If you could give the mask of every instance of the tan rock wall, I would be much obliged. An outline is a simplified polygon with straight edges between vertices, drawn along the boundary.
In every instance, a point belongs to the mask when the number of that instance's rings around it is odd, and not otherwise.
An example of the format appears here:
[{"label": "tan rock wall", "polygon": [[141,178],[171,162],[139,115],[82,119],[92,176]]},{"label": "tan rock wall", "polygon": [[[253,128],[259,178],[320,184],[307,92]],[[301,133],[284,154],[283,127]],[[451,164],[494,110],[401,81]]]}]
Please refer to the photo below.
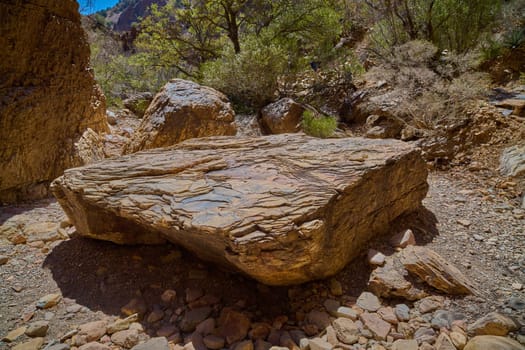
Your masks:
[{"label": "tan rock wall", "polygon": [[0,196],[0,203],[38,197],[47,194],[47,184],[62,173],[64,169],[82,164],[75,151],[75,144],[89,127],[96,132],[108,131],[105,116],[105,98],[97,85],[89,68],[89,47],[80,24],[78,5],[74,0],[0,0]]}]

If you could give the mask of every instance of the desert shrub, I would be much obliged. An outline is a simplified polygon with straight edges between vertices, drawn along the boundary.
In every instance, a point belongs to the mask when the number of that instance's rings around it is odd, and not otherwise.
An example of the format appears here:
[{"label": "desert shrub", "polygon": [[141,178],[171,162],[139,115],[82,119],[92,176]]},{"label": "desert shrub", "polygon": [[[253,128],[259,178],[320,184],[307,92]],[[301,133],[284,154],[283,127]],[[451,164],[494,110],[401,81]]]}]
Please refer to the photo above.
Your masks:
[{"label": "desert shrub", "polygon": [[382,60],[380,65],[369,70],[364,76],[365,80],[372,81],[386,81],[387,87],[374,93],[373,101],[379,101],[371,110],[386,107],[393,117],[400,118],[406,123],[415,127],[429,131],[434,131],[446,125],[452,125],[457,120],[461,119],[464,111],[472,101],[483,97],[488,90],[490,81],[488,74],[476,72],[475,54],[460,54],[452,52],[440,53],[435,46],[427,42],[415,41],[406,43],[393,49],[393,54]]},{"label": "desert shrub", "polygon": [[309,110],[304,110],[302,118],[302,127],[305,133],[311,136],[323,138],[329,137],[333,135],[337,127],[337,119],[332,116],[325,116],[319,115]]},{"label": "desert shrub", "polygon": [[512,32],[507,33],[503,41],[503,46],[510,49],[515,49],[525,43],[525,28],[520,28],[522,29],[517,29],[510,31]]},{"label": "desert shrub", "polygon": [[366,4],[370,7],[376,20],[371,32],[372,48],[378,53],[387,51],[391,48],[409,41],[420,39],[430,41],[440,48],[458,52],[465,52],[478,46],[479,40],[489,31],[501,9],[500,1],[488,0],[398,0],[394,1],[372,0],[366,0]]},{"label": "desert shrub", "polygon": [[480,54],[480,61],[483,62],[494,60],[504,52],[504,45],[498,40],[489,39],[482,43],[479,50]]},{"label": "desert shrub", "polygon": [[232,48],[226,47],[220,58],[204,63],[201,70],[203,84],[213,87],[229,96],[234,103],[247,105],[258,108],[263,106],[275,98],[278,87],[279,76],[285,72],[287,65],[287,56],[280,47],[274,44],[265,45],[255,37],[243,43],[241,52],[236,54]]}]

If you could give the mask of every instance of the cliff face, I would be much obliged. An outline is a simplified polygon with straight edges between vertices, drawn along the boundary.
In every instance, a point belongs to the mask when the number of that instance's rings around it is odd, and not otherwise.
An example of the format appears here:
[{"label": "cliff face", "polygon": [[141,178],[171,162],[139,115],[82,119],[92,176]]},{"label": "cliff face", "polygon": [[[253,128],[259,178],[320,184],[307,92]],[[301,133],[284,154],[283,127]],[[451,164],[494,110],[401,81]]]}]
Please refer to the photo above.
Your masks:
[{"label": "cliff face", "polygon": [[157,4],[161,6],[165,5],[166,1],[164,0],[139,0],[133,3],[132,3],[123,10],[118,18],[117,24],[115,22],[114,30],[119,31],[126,31],[130,30],[133,24],[138,21],[139,18],[147,16],[149,13],[148,8],[153,4]]},{"label": "cliff face", "polygon": [[0,96],[0,203],[39,197],[47,194],[47,183],[62,174],[64,169],[82,164],[78,142],[88,127],[98,133],[108,131],[105,116],[105,98],[97,85],[89,68],[89,47],[81,26],[77,3],[73,0],[0,0]]}]

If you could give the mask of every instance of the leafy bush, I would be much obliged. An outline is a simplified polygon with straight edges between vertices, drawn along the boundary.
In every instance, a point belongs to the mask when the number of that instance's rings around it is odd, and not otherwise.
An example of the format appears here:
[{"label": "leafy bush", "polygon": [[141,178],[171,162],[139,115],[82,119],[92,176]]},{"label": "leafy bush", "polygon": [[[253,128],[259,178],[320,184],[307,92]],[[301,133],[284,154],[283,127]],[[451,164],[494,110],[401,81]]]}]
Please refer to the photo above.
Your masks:
[{"label": "leafy bush", "polygon": [[333,135],[337,127],[337,118],[330,116],[325,116],[317,115],[313,112],[309,110],[304,110],[302,118],[302,127],[305,133],[311,136],[323,138],[329,137]]},{"label": "leafy bush", "polygon": [[280,47],[274,44],[265,45],[260,41],[253,37],[243,43],[241,52],[236,54],[232,48],[227,46],[219,59],[203,63],[201,71],[203,84],[211,86],[224,93],[230,97],[234,103],[247,105],[258,108],[263,106],[275,98],[278,87],[279,76],[285,72],[287,65],[287,55]]}]

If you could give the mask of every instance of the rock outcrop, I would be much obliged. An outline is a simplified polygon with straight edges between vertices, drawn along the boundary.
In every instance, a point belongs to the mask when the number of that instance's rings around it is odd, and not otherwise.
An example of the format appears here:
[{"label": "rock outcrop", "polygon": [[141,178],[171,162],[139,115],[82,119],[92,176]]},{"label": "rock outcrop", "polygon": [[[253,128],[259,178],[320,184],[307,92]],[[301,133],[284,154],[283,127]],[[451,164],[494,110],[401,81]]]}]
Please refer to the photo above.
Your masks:
[{"label": "rock outcrop", "polygon": [[504,150],[500,159],[500,171],[502,175],[512,177],[516,177],[525,176],[525,144],[521,145],[518,145],[507,148]]},{"label": "rock outcrop", "polygon": [[170,148],[152,150],[69,170],[53,183],[53,192],[81,235],[121,243],[155,243],[167,239],[183,246],[203,259],[232,267],[264,283],[272,285],[287,285],[325,277],[334,274],[361,252],[366,242],[376,235],[387,230],[390,222],[401,214],[418,208],[427,191],[427,170],[418,150],[403,142],[392,140],[374,140],[358,138],[336,139],[319,139],[297,134],[283,134],[249,139],[222,137],[189,140]]},{"label": "rock outcrop", "polygon": [[206,87],[190,81],[179,79],[173,79],[157,94],[144,114],[143,121],[134,135],[129,145],[125,148],[125,153],[133,153],[141,150],[168,146],[192,138],[212,136],[236,135],[235,114],[226,96],[210,87]]},{"label": "rock outcrop", "polygon": [[46,195],[48,183],[62,173],[64,169],[83,164],[75,145],[89,128],[96,133],[107,131],[104,96],[95,83],[89,67],[89,47],[81,26],[77,3],[73,0],[31,0],[27,1],[4,1],[0,3],[0,33],[0,44],[2,48],[0,55],[0,138],[0,202],[8,202]]},{"label": "rock outcrop", "polygon": [[261,110],[261,123],[263,128],[266,133],[273,134],[289,133],[298,132],[300,129],[300,124],[302,117],[304,107],[290,98],[283,98],[283,99],[268,105]]}]

